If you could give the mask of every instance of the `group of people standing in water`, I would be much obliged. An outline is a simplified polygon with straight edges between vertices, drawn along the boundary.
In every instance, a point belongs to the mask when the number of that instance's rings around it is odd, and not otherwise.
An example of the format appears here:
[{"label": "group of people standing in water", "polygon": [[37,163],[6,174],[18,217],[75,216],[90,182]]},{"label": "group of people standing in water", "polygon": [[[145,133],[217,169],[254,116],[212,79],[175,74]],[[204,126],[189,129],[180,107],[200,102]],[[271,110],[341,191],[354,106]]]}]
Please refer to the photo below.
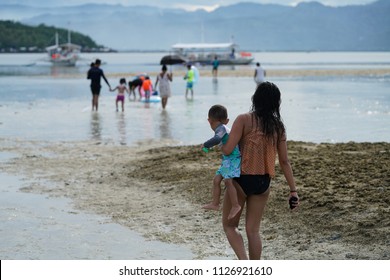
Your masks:
[{"label": "group of people standing in water", "polygon": [[[129,96],[130,99],[133,94],[135,101],[136,99],[136,90],[138,90],[139,100],[145,97],[145,102],[149,101],[152,94],[158,85],[158,92],[161,99],[162,108],[165,109],[167,105],[168,99],[171,95],[171,89],[170,84],[173,80],[173,72],[169,73],[166,65],[162,66],[161,71],[157,76],[154,86],[148,75],[139,75],[127,84],[125,78],[121,78],[118,85],[114,88],[112,88],[103,71],[100,67],[101,63],[101,59],[97,59],[93,64],[92,62],[86,78],[91,80],[90,87],[92,95],[92,111],[98,111],[98,104],[101,88],[101,79],[103,79],[109,88],[110,91],[117,91],[116,104],[116,109],[118,112],[118,104],[121,103],[122,112],[124,109],[124,102],[126,92]],[[193,85],[195,76],[191,66],[188,66],[188,71],[184,77],[187,81],[186,92],[186,97],[189,91],[191,91],[191,97],[193,97]]]},{"label": "group of people standing in water", "polygon": [[[140,75],[131,81],[129,81],[127,86],[125,78],[121,78],[118,85],[112,89],[110,84],[105,76],[103,71],[100,67],[101,63],[101,59],[96,59],[96,61],[92,63],[86,77],[92,81],[90,85],[92,96],[92,110],[97,112],[101,86],[101,78],[105,81],[108,86],[110,91],[118,91],[116,102],[116,108],[118,112],[118,103],[121,103],[122,111],[124,111],[124,107],[125,93],[128,93],[129,98],[133,95],[135,101],[136,97],[135,89],[138,89],[139,97],[140,101],[144,95],[145,101],[148,101],[154,89],[159,85],[159,93],[161,100],[162,108],[165,109],[169,98],[171,94],[170,82],[173,82],[173,72],[168,73],[167,65],[163,65],[160,73],[158,75],[154,86],[154,88],[149,76],[145,75]],[[194,85],[196,81],[196,69],[192,64],[187,64],[187,71],[184,77],[186,81],[186,87],[185,96],[188,97],[188,93],[191,92],[191,99],[194,95]],[[260,63],[256,63],[256,66],[254,74],[254,80],[257,86],[261,83],[265,81],[266,72],[260,65]],[[217,55],[212,63],[212,74],[215,79],[218,74],[219,61]]]}]

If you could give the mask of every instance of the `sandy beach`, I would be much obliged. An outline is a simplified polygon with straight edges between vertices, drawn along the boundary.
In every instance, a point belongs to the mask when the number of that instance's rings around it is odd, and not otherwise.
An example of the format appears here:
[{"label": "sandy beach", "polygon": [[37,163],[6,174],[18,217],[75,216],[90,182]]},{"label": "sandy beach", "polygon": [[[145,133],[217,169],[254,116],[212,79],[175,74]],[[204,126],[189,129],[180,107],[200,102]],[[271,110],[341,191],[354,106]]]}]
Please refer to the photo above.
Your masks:
[{"label": "sandy beach", "polygon": [[[210,200],[212,177],[220,162],[220,152],[203,153],[198,146],[177,146],[171,142],[145,142],[135,147],[119,146],[95,141],[69,142],[48,142],[7,139],[0,139],[1,151],[13,154],[12,158],[1,164],[3,172],[20,175],[34,182],[23,188],[23,192],[40,193],[51,196],[71,198],[77,209],[111,217],[112,221],[125,226],[140,233],[149,240],[158,240],[190,247],[197,259],[206,259],[212,256],[230,259],[235,259],[222,230],[220,212],[202,210],[200,206]],[[390,143],[367,143],[319,144],[299,142],[289,142],[289,152],[301,199],[300,209],[293,213],[289,211],[287,202],[288,188],[279,169],[272,185],[272,192],[263,223],[262,233],[263,241],[263,259],[390,259],[390,178],[389,174],[390,160]]]}]

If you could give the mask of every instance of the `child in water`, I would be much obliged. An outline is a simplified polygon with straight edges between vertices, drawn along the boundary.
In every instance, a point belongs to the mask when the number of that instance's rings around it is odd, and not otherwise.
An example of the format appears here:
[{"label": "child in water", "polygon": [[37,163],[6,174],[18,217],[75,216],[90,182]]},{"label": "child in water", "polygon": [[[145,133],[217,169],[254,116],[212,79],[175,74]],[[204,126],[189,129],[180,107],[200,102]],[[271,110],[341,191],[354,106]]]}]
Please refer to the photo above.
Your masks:
[{"label": "child in water", "polygon": [[186,90],[185,95],[187,99],[188,93],[188,91],[191,91],[191,98],[193,98],[194,92],[193,86],[194,84],[195,74],[194,70],[193,70],[191,65],[190,64],[186,66],[188,70],[185,76],[184,75],[184,80],[187,80],[186,86]]},{"label": "child in water", "polygon": [[116,99],[116,111],[118,111],[118,102],[121,102],[122,112],[124,111],[124,104],[125,96],[125,92],[129,93],[128,88],[127,90],[126,82],[125,78],[121,78],[118,86],[111,90],[109,91],[113,91],[118,90],[118,93]]},{"label": "child in water", "polygon": [[144,81],[143,82],[142,87],[144,91],[145,95],[145,99],[147,102],[150,98],[151,93],[153,89],[152,83],[149,76],[146,76]]},{"label": "child in water", "polygon": [[[226,156],[222,155],[222,162],[220,167],[217,171],[213,181],[213,201],[210,203],[203,206],[202,208],[212,210],[218,210],[219,208],[221,190],[220,185],[223,179],[231,202],[232,207],[228,216],[228,219],[232,219],[240,212],[241,208],[238,202],[236,190],[233,184],[233,178],[240,177],[240,173],[241,161],[239,148],[236,146],[231,154]],[[205,142],[202,146],[202,150],[206,151],[210,148],[217,145],[226,143],[228,139],[230,130],[226,125],[229,120],[227,116],[227,109],[221,105],[215,105],[210,108],[208,115],[208,119],[210,126],[215,133],[214,137]]]}]

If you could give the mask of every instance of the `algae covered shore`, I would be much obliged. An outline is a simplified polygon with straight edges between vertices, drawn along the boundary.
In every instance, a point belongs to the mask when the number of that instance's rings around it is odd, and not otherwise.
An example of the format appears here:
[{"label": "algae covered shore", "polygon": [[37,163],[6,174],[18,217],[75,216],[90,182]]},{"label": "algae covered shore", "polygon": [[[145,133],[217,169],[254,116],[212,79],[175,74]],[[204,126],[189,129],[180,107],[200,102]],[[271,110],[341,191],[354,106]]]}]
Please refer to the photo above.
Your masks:
[{"label": "algae covered shore", "polygon": [[[206,259],[212,256],[235,259],[222,230],[220,212],[202,210],[200,206],[210,200],[212,178],[220,162],[220,152],[214,151],[206,154],[197,146],[176,146],[171,143],[144,143],[136,147],[118,146],[91,141],[53,143],[49,142],[1,139],[2,150],[16,155],[1,165],[3,171],[25,177],[34,182],[21,191],[71,198],[78,209],[108,216],[114,221],[140,233],[148,239],[161,241],[188,246],[194,253],[197,259]],[[290,212],[287,205],[288,188],[279,169],[272,185],[271,197],[267,207],[262,229],[264,259],[390,259],[390,178],[389,174],[390,160],[390,143],[359,143],[319,144],[289,141],[289,154],[301,200],[299,211]]]}]

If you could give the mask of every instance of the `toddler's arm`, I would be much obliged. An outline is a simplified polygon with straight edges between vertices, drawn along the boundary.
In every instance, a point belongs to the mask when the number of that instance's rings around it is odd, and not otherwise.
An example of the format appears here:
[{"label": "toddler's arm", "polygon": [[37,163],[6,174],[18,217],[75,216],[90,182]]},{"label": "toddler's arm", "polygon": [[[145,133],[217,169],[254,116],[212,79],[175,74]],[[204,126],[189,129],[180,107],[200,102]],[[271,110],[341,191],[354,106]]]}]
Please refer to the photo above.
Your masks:
[{"label": "toddler's arm", "polygon": [[109,91],[111,92],[115,91],[119,88],[117,87],[116,86],[113,90],[110,86]]},{"label": "toddler's arm", "polygon": [[226,131],[225,126],[221,125],[216,128],[214,137],[213,137],[204,143],[204,147],[209,148],[213,147],[214,146],[218,145],[221,143],[222,139],[227,132]]},{"label": "toddler's arm", "polygon": [[216,133],[216,135],[208,140],[203,144],[203,148],[204,147],[208,149],[219,144],[221,142],[222,138],[218,135]]}]

